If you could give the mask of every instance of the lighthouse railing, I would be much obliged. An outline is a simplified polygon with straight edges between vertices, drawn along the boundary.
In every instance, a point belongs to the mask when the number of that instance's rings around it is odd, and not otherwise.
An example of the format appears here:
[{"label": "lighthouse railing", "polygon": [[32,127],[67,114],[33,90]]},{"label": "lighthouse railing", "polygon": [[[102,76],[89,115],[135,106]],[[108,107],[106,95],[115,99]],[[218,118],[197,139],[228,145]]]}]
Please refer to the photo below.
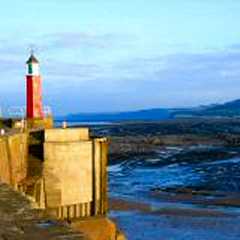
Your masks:
[{"label": "lighthouse railing", "polygon": [[52,116],[52,110],[50,106],[44,106],[43,108],[44,116],[47,117]]},{"label": "lighthouse railing", "polygon": [[26,108],[23,106],[12,106],[14,107],[9,107],[6,112],[7,114],[6,118],[7,117],[17,119],[23,119],[25,118]]},{"label": "lighthouse railing", "polygon": [[[0,108],[0,118],[5,118],[20,119],[24,119],[26,116],[26,107],[24,106],[10,106],[12,107],[4,108]],[[43,109],[44,116],[47,117],[52,116],[52,110],[50,106],[44,106]]]}]

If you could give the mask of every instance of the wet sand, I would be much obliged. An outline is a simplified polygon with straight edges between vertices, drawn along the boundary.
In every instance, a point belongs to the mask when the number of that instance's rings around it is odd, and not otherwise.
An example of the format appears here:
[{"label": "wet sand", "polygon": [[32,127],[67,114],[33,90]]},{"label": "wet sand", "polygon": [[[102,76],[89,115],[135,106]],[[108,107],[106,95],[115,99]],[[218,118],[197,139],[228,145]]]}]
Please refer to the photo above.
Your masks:
[{"label": "wet sand", "polygon": [[189,189],[174,189],[176,190],[166,192],[164,191],[154,191],[150,193],[151,196],[161,201],[178,202],[179,202],[202,205],[207,206],[213,206],[240,207],[240,194],[235,192],[221,192],[201,191],[197,191]]},{"label": "wet sand", "polygon": [[200,217],[234,217],[239,216],[238,214],[228,213],[219,210],[209,209],[195,209],[190,207],[188,208],[181,208],[171,207],[167,208],[165,207],[157,209],[158,208],[152,208],[150,204],[143,203],[139,202],[135,202],[130,200],[120,199],[116,199],[112,198],[111,200],[110,198],[110,209],[113,211],[135,211],[147,214],[173,216],[179,216]]},{"label": "wet sand", "polygon": [[114,199],[110,199],[111,216],[124,231],[129,239],[134,240],[187,240],[240,240],[240,214],[233,211],[224,211],[224,209],[207,208],[201,207],[195,208],[191,205],[183,207],[178,207],[178,205],[171,203],[168,207],[154,208],[149,204],[123,199]]}]

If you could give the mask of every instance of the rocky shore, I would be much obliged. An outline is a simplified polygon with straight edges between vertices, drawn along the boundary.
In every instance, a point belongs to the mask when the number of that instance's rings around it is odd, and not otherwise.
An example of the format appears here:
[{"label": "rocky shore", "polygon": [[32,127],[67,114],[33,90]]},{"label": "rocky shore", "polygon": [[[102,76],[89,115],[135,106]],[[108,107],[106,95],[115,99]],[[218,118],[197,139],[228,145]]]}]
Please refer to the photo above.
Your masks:
[{"label": "rocky shore", "polygon": [[[110,157],[111,161],[128,159],[132,157],[141,157],[145,155],[149,156],[154,154],[156,149],[167,147],[179,147],[186,148],[190,146],[205,146],[218,147],[219,154],[215,151],[213,154],[207,150],[206,154],[216,155],[220,155],[223,148],[238,148],[240,145],[240,119],[228,118],[230,119],[179,119],[155,122],[130,122],[114,123],[106,125],[96,125],[92,127],[93,131],[92,135],[107,136],[110,142]],[[203,151],[201,151],[201,155],[204,155]]]}]

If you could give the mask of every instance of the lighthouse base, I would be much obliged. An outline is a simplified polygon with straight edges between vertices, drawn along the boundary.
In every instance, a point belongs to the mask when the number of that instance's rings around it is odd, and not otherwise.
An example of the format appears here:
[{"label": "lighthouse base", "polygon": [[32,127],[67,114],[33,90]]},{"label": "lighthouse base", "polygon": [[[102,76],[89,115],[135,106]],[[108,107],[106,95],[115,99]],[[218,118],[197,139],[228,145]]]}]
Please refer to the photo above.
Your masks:
[{"label": "lighthouse base", "polygon": [[42,118],[27,119],[27,128],[30,129],[36,129],[41,128],[48,129],[53,128],[54,124],[53,118],[52,116],[48,116],[42,119]]}]

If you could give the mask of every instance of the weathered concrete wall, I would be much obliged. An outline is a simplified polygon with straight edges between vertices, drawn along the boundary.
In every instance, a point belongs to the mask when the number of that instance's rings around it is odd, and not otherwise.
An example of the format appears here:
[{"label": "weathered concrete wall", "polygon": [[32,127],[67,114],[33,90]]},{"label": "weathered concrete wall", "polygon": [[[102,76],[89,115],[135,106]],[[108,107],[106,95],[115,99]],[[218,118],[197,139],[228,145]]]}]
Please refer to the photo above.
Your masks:
[{"label": "weathered concrete wall", "polygon": [[19,134],[15,134],[3,137],[0,138],[0,181],[11,185],[15,187],[22,181],[26,178],[27,174],[27,168],[28,146],[28,138],[26,133],[17,133]]},{"label": "weathered concrete wall", "polygon": [[93,139],[89,138],[89,130],[86,128],[78,129],[51,129],[45,131],[44,156],[44,171],[43,171],[46,195],[46,208],[55,209],[57,215],[61,218],[71,218],[84,216],[101,215],[106,213],[107,200],[106,195],[106,190],[107,180],[106,176],[107,166],[107,151],[103,149],[106,147],[106,139]]},{"label": "weathered concrete wall", "polygon": [[6,183],[10,184],[11,182],[11,174],[8,153],[8,146],[7,139],[5,138],[0,138],[0,181]]},{"label": "weathered concrete wall", "polygon": [[[49,207],[69,205],[74,204],[92,202],[92,145],[91,141],[83,141],[85,142],[62,143],[58,143],[46,142],[44,148],[45,148],[44,169],[44,174],[47,198],[47,204]],[[58,196],[56,199],[56,194]]]},{"label": "weathered concrete wall", "polygon": [[101,199],[101,214],[106,215],[108,211],[108,175],[107,168],[108,164],[109,146],[107,139],[104,139],[104,141],[101,141],[101,168],[100,166],[101,172],[101,181],[100,185],[101,193],[100,191]]},{"label": "weathered concrete wall", "polygon": [[93,193],[95,206],[94,205],[95,215],[102,215],[106,214],[107,210],[107,201],[108,203],[107,196],[107,179],[108,149],[108,144],[105,138],[97,138],[93,140],[94,156],[93,155],[94,161],[93,160],[94,166],[94,176],[93,174],[94,182],[94,190],[95,192]]}]

